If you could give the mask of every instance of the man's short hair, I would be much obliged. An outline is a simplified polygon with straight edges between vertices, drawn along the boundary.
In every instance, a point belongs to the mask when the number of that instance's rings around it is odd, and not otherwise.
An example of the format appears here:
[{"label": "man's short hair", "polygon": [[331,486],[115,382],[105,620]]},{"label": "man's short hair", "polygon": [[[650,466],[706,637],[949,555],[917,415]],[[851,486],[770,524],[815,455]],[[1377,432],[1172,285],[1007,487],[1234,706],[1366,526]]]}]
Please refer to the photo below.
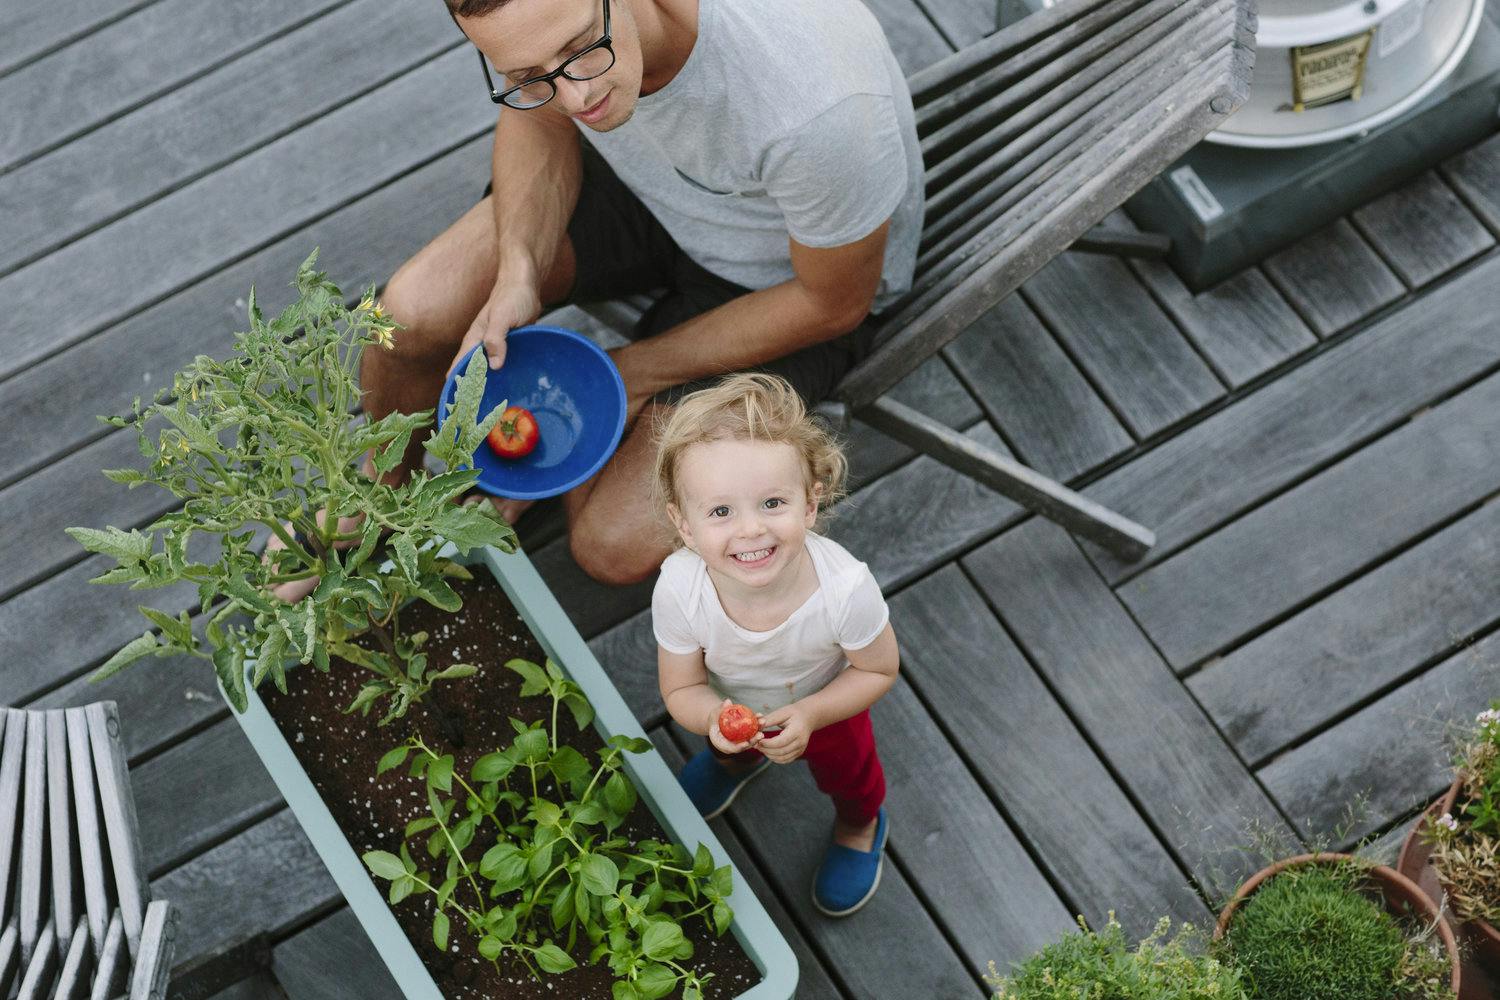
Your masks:
[{"label": "man's short hair", "polygon": [[511,0],[445,0],[449,9],[454,15],[471,18],[483,16],[506,5]]}]

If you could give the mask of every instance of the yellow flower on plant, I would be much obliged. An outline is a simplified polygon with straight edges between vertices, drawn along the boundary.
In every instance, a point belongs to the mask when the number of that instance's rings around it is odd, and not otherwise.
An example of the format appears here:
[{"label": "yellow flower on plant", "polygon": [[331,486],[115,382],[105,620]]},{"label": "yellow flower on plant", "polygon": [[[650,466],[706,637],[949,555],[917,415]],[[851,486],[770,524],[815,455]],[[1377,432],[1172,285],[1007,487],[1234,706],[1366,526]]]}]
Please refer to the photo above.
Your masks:
[{"label": "yellow flower on plant", "polygon": [[394,349],[394,326],[390,325],[383,325],[371,327],[371,334],[375,343],[388,350]]}]

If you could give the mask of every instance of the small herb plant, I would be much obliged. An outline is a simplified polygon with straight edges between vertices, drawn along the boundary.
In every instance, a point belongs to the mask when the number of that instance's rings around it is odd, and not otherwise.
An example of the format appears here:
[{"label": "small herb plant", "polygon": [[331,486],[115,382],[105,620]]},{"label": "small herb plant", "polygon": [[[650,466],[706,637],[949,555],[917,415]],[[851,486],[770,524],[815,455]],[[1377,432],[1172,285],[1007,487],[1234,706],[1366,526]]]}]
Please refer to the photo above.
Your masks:
[{"label": "small herb plant", "polygon": [[[99,680],[147,656],[192,655],[210,661],[234,708],[246,710],[246,662],[254,659],[253,687],[269,678],[285,692],[284,664],[291,659],[327,671],[336,656],[373,674],[348,709],[365,713],[384,700],[383,723],[402,715],[438,681],[472,674],[476,668],[465,663],[430,672],[422,633],[400,633],[400,608],[414,598],[453,612],[462,604],[448,580],[469,576],[463,567],[436,554],[446,539],[463,551],[488,544],[513,551],[515,534],[483,504],[463,507],[452,502],[473,486],[478,472],[463,467],[498,418],[499,409],[479,421],[485,367],[479,355],[460,380],[455,407],[424,444],[449,470],[435,476],[419,469],[401,486],[374,481],[355,470],[369,451],[379,475],[394,470],[413,436],[431,423],[432,410],[357,423],[349,417],[361,398],[356,377],[366,347],[390,349],[398,328],[375,301],[373,287],[352,310],[337,287],[315,269],[316,251],[296,272],[297,301],[267,323],[250,292],[248,332],[236,334],[235,351],[223,361],[200,355],[145,409],[136,400],[134,416],[102,418],[114,426],[135,428],[147,467],[107,470],[104,475],[131,488],[148,484],[167,490],[183,503],[142,530],[71,528],[67,531],[89,551],[111,555],[118,564],[94,580],[154,589],[186,582],[196,587],[203,621],[142,606],[141,611],[156,628],[124,645],[94,676]],[[318,589],[296,606],[269,597],[270,586],[319,576]],[[254,543],[265,532],[274,533],[286,546],[263,560]],[[352,519],[358,527],[341,534],[340,519]]]},{"label": "small herb plant", "polygon": [[1433,845],[1431,860],[1456,912],[1463,918],[1500,925],[1500,700],[1476,717],[1474,731],[1460,749],[1456,769],[1460,784],[1455,813],[1445,813],[1429,825],[1426,832]]},{"label": "small herb plant", "polygon": [[987,982],[996,989],[995,1000],[1247,1000],[1240,973],[1201,953],[1198,933],[1187,927],[1168,938],[1171,920],[1163,917],[1149,936],[1132,949],[1112,913],[1106,928],[1096,933],[1079,917],[1081,933],[1067,935],[1021,962],[1010,977],[999,977],[992,962]]},{"label": "small herb plant", "polygon": [[1358,861],[1298,865],[1275,874],[1252,893],[1235,913],[1215,951],[1217,957],[1243,974],[1250,1000],[1452,1000],[1448,962],[1442,950],[1435,947],[1431,928],[1406,927],[1361,889],[1366,866]]},{"label": "small herb plant", "polygon": [[[430,815],[408,823],[399,852],[369,851],[362,858],[373,874],[388,881],[391,904],[425,893],[434,894],[433,942],[446,951],[454,921],[475,941],[479,955],[495,964],[508,954],[534,975],[569,971],[580,933],[591,943],[590,962],[607,961],[614,976],[613,1000],[654,1000],[679,989],[684,1000],[700,1000],[708,978],[682,965],[694,952],[680,925],[697,916],[718,936],[730,926],[731,867],[717,867],[704,844],[691,856],[682,846],[646,840],[634,843],[617,832],[637,803],[637,793],[622,769],[623,754],[649,751],[648,740],[615,735],[591,763],[578,750],[557,740],[558,709],[566,706],[578,727],[588,726],[594,712],[582,693],[550,659],[544,667],[517,658],[505,666],[523,677],[522,695],[551,697],[551,717],[529,725],[512,717],[515,737],[507,747],[477,759],[467,780],[454,770],[454,756],[436,752],[415,735],[383,756],[378,774],[409,763],[409,773],[425,780]],[[424,854],[436,870],[430,874],[416,859]]]}]

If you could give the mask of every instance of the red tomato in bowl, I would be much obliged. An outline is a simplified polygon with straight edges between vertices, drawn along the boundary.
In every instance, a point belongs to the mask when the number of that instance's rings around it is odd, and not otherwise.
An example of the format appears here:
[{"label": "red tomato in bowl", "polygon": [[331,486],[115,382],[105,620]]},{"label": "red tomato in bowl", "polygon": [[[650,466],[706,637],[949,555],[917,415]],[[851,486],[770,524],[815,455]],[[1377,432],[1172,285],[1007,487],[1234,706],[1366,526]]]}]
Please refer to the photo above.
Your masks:
[{"label": "red tomato in bowl", "polygon": [[737,743],[746,741],[759,732],[761,724],[759,716],[745,705],[732,704],[721,711],[718,721],[718,725],[721,735],[730,742]]},{"label": "red tomato in bowl", "polygon": [[489,446],[500,458],[517,459],[531,453],[539,442],[539,429],[536,419],[530,411],[520,407],[510,406],[504,410],[499,421],[490,431],[487,438]]}]

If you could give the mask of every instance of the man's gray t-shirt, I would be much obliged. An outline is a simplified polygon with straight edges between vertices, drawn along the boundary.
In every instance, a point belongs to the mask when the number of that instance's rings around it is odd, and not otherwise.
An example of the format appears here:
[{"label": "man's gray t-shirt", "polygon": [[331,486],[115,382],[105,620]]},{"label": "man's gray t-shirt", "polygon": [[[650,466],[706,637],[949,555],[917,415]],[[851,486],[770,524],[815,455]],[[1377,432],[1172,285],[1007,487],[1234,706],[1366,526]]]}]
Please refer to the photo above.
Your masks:
[{"label": "man's gray t-shirt", "polygon": [[580,124],[580,130],[689,256],[709,271],[751,289],[765,288],[794,278],[787,238],[817,249],[855,242],[891,218],[881,283],[873,307],[878,312],[910,287],[922,222],[923,170],[909,90],[880,25],[859,0],[699,0],[697,40],[685,65],[663,89],[641,98],[631,119],[611,132],[598,133]]}]

